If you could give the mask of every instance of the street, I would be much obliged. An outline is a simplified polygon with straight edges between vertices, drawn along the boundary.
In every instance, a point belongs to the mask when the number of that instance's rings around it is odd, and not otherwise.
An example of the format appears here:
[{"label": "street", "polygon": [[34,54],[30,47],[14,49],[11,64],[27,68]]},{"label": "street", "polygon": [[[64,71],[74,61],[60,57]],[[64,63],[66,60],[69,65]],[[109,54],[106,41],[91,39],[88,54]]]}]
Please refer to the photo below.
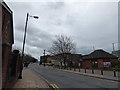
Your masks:
[{"label": "street", "polygon": [[118,88],[118,82],[116,81],[109,80],[96,78],[92,77],[86,76],[81,75],[67,72],[56,70],[54,68],[48,67],[40,66],[37,64],[30,64],[29,67],[30,68],[34,71],[38,73],[37,74],[41,76],[47,80],[51,83],[55,84],[60,88]]}]

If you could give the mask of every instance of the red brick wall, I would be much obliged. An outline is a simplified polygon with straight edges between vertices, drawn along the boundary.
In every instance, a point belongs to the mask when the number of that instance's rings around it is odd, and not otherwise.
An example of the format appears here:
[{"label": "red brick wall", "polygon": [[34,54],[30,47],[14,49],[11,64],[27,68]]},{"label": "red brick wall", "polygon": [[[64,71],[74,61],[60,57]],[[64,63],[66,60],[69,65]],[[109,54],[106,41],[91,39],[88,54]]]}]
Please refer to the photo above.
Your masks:
[{"label": "red brick wall", "polygon": [[99,59],[97,60],[98,62],[98,68],[103,68],[103,59]]},{"label": "red brick wall", "polygon": [[[116,64],[118,63],[118,60],[112,59],[99,59],[97,60],[98,64],[98,68],[104,68],[103,62],[111,62],[111,65]],[[84,60],[82,63],[82,67],[85,68],[92,68],[92,61],[90,60]],[[111,67],[113,66],[109,66]]]},{"label": "red brick wall", "polygon": [[111,68],[113,64],[117,64],[118,62],[118,60],[114,59],[99,59],[98,62],[98,68],[104,68],[103,62],[111,62],[111,66],[110,66]]},{"label": "red brick wall", "polygon": [[86,60],[85,61],[84,60],[82,64],[83,68],[92,68],[91,60]]}]

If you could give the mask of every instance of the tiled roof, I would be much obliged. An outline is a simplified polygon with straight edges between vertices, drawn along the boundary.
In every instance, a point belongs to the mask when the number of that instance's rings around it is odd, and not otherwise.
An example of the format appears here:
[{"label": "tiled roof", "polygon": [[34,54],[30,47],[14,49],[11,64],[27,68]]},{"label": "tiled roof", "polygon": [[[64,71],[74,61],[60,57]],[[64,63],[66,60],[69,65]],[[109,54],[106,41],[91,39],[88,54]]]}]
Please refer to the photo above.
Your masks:
[{"label": "tiled roof", "polygon": [[98,49],[100,50],[95,50],[95,51],[87,55],[85,55],[83,56],[83,60],[85,60],[92,59],[90,60],[97,59],[117,59],[117,57],[109,53],[104,51],[105,50]]}]

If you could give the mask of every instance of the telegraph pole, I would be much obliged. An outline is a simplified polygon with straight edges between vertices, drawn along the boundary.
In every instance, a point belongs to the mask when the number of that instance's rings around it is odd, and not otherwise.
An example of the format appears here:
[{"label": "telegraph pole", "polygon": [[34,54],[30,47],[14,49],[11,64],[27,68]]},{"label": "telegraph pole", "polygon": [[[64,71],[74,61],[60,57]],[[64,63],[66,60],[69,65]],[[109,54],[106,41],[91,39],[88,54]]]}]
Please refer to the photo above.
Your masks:
[{"label": "telegraph pole", "polygon": [[45,67],[45,49],[43,53],[44,54],[43,58],[44,56],[44,62],[43,60],[44,64]]}]

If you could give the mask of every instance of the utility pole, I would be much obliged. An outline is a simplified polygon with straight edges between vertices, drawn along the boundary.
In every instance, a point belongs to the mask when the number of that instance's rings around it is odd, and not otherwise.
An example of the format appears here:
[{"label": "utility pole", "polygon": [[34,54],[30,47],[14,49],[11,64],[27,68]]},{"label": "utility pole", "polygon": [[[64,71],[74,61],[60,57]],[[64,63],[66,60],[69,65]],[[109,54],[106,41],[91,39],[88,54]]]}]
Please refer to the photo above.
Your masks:
[{"label": "utility pole", "polygon": [[43,60],[44,63],[44,67],[45,65],[45,58],[46,60],[45,55],[45,49],[43,53],[44,54],[43,58],[44,56],[44,62]]},{"label": "utility pole", "polygon": [[112,43],[113,47],[113,52],[115,50],[114,47],[114,43]]}]

